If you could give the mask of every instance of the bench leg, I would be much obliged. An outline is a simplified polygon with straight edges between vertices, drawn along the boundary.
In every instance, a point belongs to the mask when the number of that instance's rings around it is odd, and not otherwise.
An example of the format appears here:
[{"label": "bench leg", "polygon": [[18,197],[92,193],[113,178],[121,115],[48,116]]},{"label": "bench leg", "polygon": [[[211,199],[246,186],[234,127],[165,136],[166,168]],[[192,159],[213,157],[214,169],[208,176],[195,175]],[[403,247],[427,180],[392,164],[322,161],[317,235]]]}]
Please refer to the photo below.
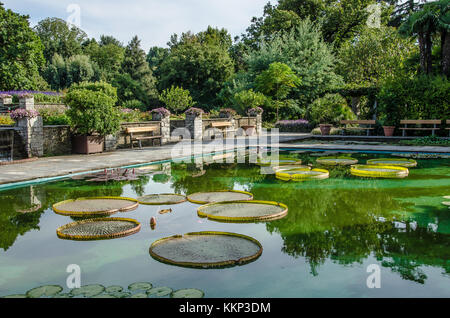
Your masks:
[{"label": "bench leg", "polygon": [[370,136],[370,130],[368,128],[367,132],[367,136]]},{"label": "bench leg", "polygon": [[142,142],[143,141],[139,140],[139,148],[142,149]]}]

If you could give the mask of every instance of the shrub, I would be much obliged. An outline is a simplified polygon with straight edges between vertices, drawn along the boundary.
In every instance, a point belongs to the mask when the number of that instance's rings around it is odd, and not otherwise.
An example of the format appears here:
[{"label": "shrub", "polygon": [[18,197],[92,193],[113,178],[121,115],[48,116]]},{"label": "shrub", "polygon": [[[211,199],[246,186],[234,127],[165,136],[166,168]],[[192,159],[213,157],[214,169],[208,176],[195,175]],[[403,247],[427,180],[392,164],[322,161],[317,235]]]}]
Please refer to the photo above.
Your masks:
[{"label": "shrub", "polygon": [[144,103],[139,100],[133,99],[134,100],[130,100],[123,102],[122,107],[128,109],[137,109],[141,111],[146,111],[147,109],[147,108]]},{"label": "shrub", "polygon": [[0,116],[0,126],[11,126],[15,124],[15,121],[9,116]]},{"label": "shrub", "polygon": [[178,113],[191,107],[195,105],[195,102],[193,101],[189,91],[179,87],[172,86],[172,87],[163,91],[158,99],[166,105],[168,109],[175,113]]},{"label": "shrub", "polygon": [[308,132],[308,134],[311,130],[311,124],[306,120],[302,119],[298,119],[296,120],[283,120],[276,122],[275,127],[276,128],[277,128],[282,132]]},{"label": "shrub", "polygon": [[69,118],[66,113],[67,109],[64,107],[51,106],[49,107],[39,107],[39,109],[38,110],[43,119],[43,124],[46,125],[69,125]]},{"label": "shrub", "polygon": [[265,104],[267,99],[265,95],[259,92],[255,92],[251,89],[249,90],[244,90],[234,94],[232,99],[233,105],[232,107],[240,114],[244,114],[246,109],[250,108],[253,109],[258,107],[259,108]]},{"label": "shrub", "polygon": [[400,120],[407,119],[419,120],[420,119],[450,119],[450,82],[445,77],[437,76],[426,76],[424,75],[412,78],[404,77],[389,78],[383,84],[380,91],[377,96],[379,102],[378,109],[378,116],[388,118],[392,125],[398,125]]},{"label": "shrub", "polygon": [[120,117],[120,121],[123,122],[137,122],[141,121],[141,113],[139,110],[126,108],[121,108],[119,111]]},{"label": "shrub", "polygon": [[340,120],[351,120],[356,119],[355,115],[347,104],[346,100],[341,95],[337,94],[326,94],[324,97],[316,99],[311,105],[307,111],[307,118],[315,125],[323,123],[335,124],[339,124]]},{"label": "shrub", "polygon": [[83,83],[73,85],[69,90],[66,96],[66,100],[67,104],[70,108],[67,112],[72,127],[78,135],[92,135],[96,133],[102,136],[116,133],[120,128],[120,118],[119,113],[114,106],[117,100],[116,90],[110,85],[106,83],[98,82],[100,83]]}]

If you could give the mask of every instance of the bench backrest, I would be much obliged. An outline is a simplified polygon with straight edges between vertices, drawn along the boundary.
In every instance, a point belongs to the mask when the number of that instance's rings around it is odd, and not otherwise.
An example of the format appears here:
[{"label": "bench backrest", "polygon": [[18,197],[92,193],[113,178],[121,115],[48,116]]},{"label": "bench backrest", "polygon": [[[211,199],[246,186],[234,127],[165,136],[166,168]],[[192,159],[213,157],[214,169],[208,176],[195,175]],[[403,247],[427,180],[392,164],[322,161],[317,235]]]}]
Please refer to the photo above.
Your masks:
[{"label": "bench backrest", "polygon": [[341,120],[340,123],[343,124],[358,124],[371,125],[375,125],[376,121],[374,120]]},{"label": "bench backrest", "polygon": [[232,123],[230,122],[212,122],[211,125],[211,127],[215,128],[222,127],[231,127],[232,125]]},{"label": "bench backrest", "polygon": [[402,120],[401,119],[400,124],[441,124],[441,120]]},{"label": "bench backrest", "polygon": [[149,132],[153,132],[159,129],[158,128],[157,126],[149,126],[147,127],[130,127],[126,128],[126,132],[129,133],[140,133]]},{"label": "bench backrest", "polygon": [[446,124],[450,124],[450,120],[446,120]]}]

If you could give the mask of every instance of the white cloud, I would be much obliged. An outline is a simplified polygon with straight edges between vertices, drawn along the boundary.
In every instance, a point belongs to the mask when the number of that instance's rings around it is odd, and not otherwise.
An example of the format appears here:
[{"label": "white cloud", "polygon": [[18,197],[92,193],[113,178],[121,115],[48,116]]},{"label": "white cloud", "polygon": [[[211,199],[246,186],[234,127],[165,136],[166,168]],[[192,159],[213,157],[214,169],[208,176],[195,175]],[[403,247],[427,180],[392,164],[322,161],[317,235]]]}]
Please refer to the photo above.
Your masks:
[{"label": "white cloud", "polygon": [[262,15],[264,5],[269,0],[129,0],[38,0],[1,0],[5,3],[5,7],[21,13],[30,15],[33,24],[47,17],[56,17],[67,19],[69,14],[66,10],[67,6],[72,3],[78,4],[81,9],[81,28],[91,37],[97,38],[102,34],[112,35],[126,44],[134,35],[138,35],[145,50],[155,45],[160,46],[165,46],[171,34],[176,33],[180,34],[189,30],[196,32],[203,30],[209,25],[220,28],[224,27],[234,36],[242,34],[249,25],[252,17]]}]

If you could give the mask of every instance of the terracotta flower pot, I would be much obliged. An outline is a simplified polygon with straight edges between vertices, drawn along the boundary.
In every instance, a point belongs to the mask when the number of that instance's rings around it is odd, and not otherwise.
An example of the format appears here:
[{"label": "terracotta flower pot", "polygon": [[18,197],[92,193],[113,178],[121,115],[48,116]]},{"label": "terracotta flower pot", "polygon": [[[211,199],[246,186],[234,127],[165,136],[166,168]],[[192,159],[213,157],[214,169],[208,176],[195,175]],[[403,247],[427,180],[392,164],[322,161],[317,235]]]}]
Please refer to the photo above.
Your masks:
[{"label": "terracotta flower pot", "polygon": [[320,130],[322,135],[329,135],[331,130],[332,126],[331,124],[320,124]]},{"label": "terracotta flower pot", "polygon": [[393,136],[395,128],[395,126],[383,126],[385,136]]},{"label": "terracotta flower pot", "polygon": [[104,138],[100,136],[89,136],[83,135],[81,136],[73,136],[72,141],[72,149],[73,153],[80,154],[86,154],[99,153],[103,152],[104,144]]}]

